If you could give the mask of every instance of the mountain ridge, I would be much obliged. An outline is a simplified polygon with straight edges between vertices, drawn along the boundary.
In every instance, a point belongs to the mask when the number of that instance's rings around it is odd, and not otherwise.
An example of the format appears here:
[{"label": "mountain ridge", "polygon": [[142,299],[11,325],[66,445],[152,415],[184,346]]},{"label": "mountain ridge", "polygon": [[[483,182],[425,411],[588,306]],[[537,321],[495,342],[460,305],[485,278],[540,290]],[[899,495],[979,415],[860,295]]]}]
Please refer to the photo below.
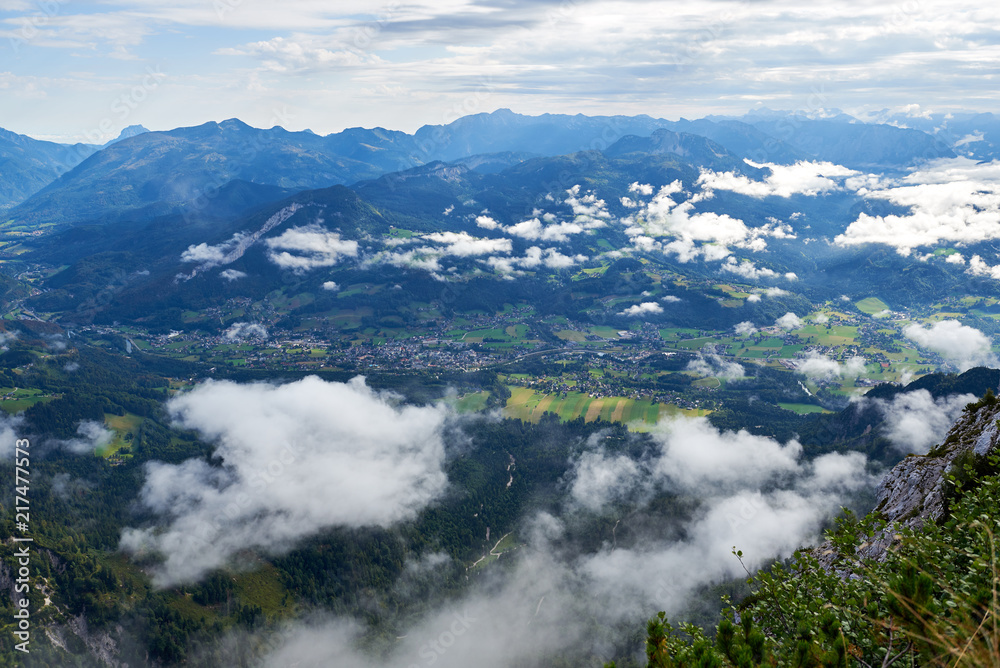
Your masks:
[{"label": "mountain ridge", "polygon": [[[482,155],[509,156],[488,169],[494,171],[526,159],[528,155],[551,157],[589,150],[621,151],[627,137],[650,137],[663,132],[702,137],[743,160],[782,164],[813,160],[831,162],[858,169],[899,170],[925,159],[956,156],[946,142],[917,129],[775,115],[737,119],[669,121],[648,116],[524,115],[505,109],[462,117],[445,125],[424,125],[413,134],[381,128],[354,127],[323,136],[307,131],[289,131],[279,126],[268,129],[254,128],[236,118],[162,131],[144,132],[142,126],[128,126],[115,141],[92,151],[70,169],[51,174],[48,182],[41,176],[5,198],[15,223],[34,226],[94,220],[113,212],[129,213],[156,203],[155,215],[162,214],[200,196],[206,188],[218,187],[233,179],[299,190],[352,184],[436,161],[462,161]],[[665,146],[650,146],[646,151],[663,151]]]}]

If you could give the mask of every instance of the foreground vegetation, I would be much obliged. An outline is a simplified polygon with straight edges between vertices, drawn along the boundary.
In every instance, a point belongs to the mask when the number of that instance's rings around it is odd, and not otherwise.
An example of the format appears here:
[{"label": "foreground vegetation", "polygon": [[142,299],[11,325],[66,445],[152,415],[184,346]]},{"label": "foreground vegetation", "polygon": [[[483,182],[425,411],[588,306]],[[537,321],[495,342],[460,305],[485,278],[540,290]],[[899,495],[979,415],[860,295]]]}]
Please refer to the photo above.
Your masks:
[{"label": "foreground vegetation", "polygon": [[791,562],[760,572],[747,580],[754,593],[725,611],[722,621],[710,631],[685,623],[675,628],[662,613],[648,623],[647,654],[650,668],[728,666],[747,668],[754,666],[822,667],[875,666],[997,666],[1000,661],[1000,566],[995,539],[1000,527],[1000,457],[995,453],[984,461],[968,462],[948,478],[950,516],[917,532],[902,530],[883,561],[860,560],[854,555],[886,527],[875,512],[858,521],[848,514],[828,536],[838,557],[824,567],[813,552],[798,552]]}]

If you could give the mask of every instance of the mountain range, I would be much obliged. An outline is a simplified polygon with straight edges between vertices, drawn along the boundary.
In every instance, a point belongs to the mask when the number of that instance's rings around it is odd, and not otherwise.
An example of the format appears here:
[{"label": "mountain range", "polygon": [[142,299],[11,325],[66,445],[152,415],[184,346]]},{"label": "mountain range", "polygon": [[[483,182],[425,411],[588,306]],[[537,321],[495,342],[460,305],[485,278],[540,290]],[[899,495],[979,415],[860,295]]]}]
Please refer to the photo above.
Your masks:
[{"label": "mountain range", "polygon": [[[106,146],[43,143],[8,131],[0,131],[0,210],[7,209],[8,224],[43,226],[132,217],[145,219],[177,210],[233,180],[299,190],[354,183],[437,161],[461,161],[481,171],[495,171],[532,157],[556,156],[587,150],[609,150],[612,155],[629,151],[640,138],[660,137],[658,150],[684,155],[682,147],[663,144],[666,132],[710,139],[737,158],[763,163],[790,164],[802,160],[828,161],[856,169],[882,171],[903,169],[921,160],[952,157],[964,147],[975,148],[977,159],[986,159],[994,147],[990,141],[950,143],[922,122],[922,130],[891,124],[864,123],[856,119],[815,119],[788,112],[754,113],[738,119],[664,120],[646,116],[522,115],[504,109],[460,118],[446,125],[424,126],[412,134],[378,128],[351,128],[324,137],[308,131],[290,132],[278,127],[257,130],[236,119],[159,132],[131,126]],[[962,121],[962,138],[977,132],[993,137],[999,124],[991,114],[982,114]],[[694,142],[674,137],[671,142]]]}]

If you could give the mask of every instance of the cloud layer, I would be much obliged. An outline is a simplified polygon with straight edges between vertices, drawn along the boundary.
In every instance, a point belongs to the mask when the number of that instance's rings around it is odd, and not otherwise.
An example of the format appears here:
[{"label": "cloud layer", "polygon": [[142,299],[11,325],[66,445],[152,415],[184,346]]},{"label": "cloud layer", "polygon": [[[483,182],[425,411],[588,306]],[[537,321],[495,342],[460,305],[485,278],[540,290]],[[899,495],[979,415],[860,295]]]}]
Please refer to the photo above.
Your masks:
[{"label": "cloud layer", "polygon": [[905,256],[917,247],[931,247],[941,243],[973,244],[1000,238],[1000,163],[979,164],[970,158],[960,158],[934,161],[903,179],[859,183],[858,194],[868,198],[884,200],[909,210],[906,214],[872,215],[863,212],[834,241],[842,246],[876,243],[891,246]]},{"label": "cloud layer", "polygon": [[797,370],[813,380],[832,380],[840,378],[854,379],[861,375],[865,372],[866,362],[864,358],[857,356],[851,358],[842,364],[816,352],[812,352],[803,357],[794,361]]},{"label": "cloud layer", "polygon": [[319,267],[335,266],[342,258],[358,256],[358,243],[353,240],[343,240],[339,233],[327,231],[317,223],[309,226],[290,228],[277,237],[266,239],[265,243],[270,250],[268,258],[280,267],[302,272]]},{"label": "cloud layer", "polygon": [[[566,489],[568,508],[561,516],[539,511],[521,527],[517,535],[525,541],[510,567],[486,572],[463,597],[432,612],[401,632],[390,655],[372,659],[358,650],[358,629],[349,620],[330,619],[292,628],[266,665],[328,665],[332,656],[353,666],[399,668],[422,664],[454,668],[472,665],[499,668],[515,665],[546,665],[545,660],[577,651],[600,651],[615,627],[639,624],[659,609],[678,614],[694,591],[705,584],[743,576],[742,566],[730,552],[734,544],[743,549],[748,566],[755,567],[775,557],[786,556],[817,533],[824,519],[859,489],[872,483],[860,453],[826,455],[811,462],[803,461],[798,442],[783,444],[745,433],[719,433],[704,419],[677,419],[653,433],[652,450],[640,458],[603,449],[601,435],[591,437],[584,452],[574,459]],[[603,513],[610,504],[625,502],[641,507],[653,494],[665,490],[694,495],[706,502],[674,541],[651,535],[627,546],[608,544],[584,553],[558,548],[578,513]],[[609,530],[616,515],[609,514]]]},{"label": "cloud layer", "polygon": [[229,382],[208,382],[169,401],[168,410],[179,426],[197,430],[206,440],[216,443],[220,467],[195,458],[179,464],[149,463],[141,496],[142,505],[165,518],[166,528],[126,529],[120,545],[130,552],[154,551],[164,558],[154,577],[159,586],[194,580],[209,570],[224,565],[238,551],[249,548],[278,553],[291,548],[299,540],[331,526],[389,525],[412,517],[444,491],[442,428],[447,414],[443,407],[396,406],[393,399],[371,391],[360,376],[347,383],[329,383],[311,377],[284,385],[240,385]]},{"label": "cloud layer", "polygon": [[903,329],[903,335],[921,347],[939,354],[945,361],[963,371],[976,366],[998,366],[998,360],[991,350],[991,340],[979,330],[973,327],[962,325],[958,320],[943,320],[934,323],[926,328],[918,324],[911,324]]},{"label": "cloud layer", "polygon": [[[258,127],[312,128],[321,134],[361,124],[414,131],[421,124],[447,122],[460,115],[510,107],[525,113],[647,113],[666,108],[673,117],[738,112],[758,103],[773,108],[903,108],[917,101],[936,109],[953,107],[959,100],[987,111],[992,103],[983,73],[992,65],[1000,15],[984,2],[924,0],[917,4],[839,4],[816,7],[778,2],[673,3],[668,7],[632,0],[615,3],[479,3],[472,0],[375,5],[362,8],[303,0],[288,8],[233,0],[154,3],[147,0],[115,0],[105,3],[59,3],[55,12],[44,12],[30,2],[8,2],[0,37],[12,51],[11,70],[0,74],[0,84],[11,99],[10,112],[20,132],[68,134],[87,141],[78,119],[108,117],[108,101],[137,85],[134,68],[114,67],[123,61],[172,64],[160,85],[127,119],[157,129],[237,116]],[[87,68],[64,68],[57,75],[44,66],[52,53],[77,57],[86,50]],[[170,58],[183,50],[187,58]]]},{"label": "cloud layer", "polygon": [[935,399],[927,390],[922,389],[897,395],[890,401],[876,400],[876,404],[882,412],[886,421],[884,426],[885,434],[897,449],[904,453],[926,454],[931,446],[941,443],[954,423],[959,417],[967,404],[976,401],[977,397],[971,394],[954,395]]},{"label": "cloud layer", "polygon": [[749,166],[767,169],[770,173],[761,181],[755,181],[745,176],[729,172],[721,173],[703,170],[697,182],[706,190],[727,190],[757,198],[775,196],[787,198],[796,194],[801,194],[813,196],[840,189],[843,179],[858,174],[854,170],[827,162],[813,162],[801,161],[791,165],[783,165],[768,163],[758,164],[746,159]]}]

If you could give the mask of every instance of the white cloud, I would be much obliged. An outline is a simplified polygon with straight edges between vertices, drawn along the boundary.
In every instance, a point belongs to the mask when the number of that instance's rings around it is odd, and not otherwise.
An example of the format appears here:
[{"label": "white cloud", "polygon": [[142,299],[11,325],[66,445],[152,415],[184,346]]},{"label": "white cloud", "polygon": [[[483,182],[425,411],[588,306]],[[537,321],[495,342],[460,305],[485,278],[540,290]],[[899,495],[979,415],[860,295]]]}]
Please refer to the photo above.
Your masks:
[{"label": "white cloud", "polygon": [[327,281],[322,284],[322,289],[327,291],[336,292],[340,290],[339,284],[334,281]]},{"label": "white cloud", "polygon": [[564,242],[569,240],[571,236],[584,233],[587,229],[582,224],[575,222],[565,222],[549,225],[545,225],[536,217],[505,228],[506,233],[529,240],[536,240],[554,242]]},{"label": "white cloud", "polygon": [[[796,441],[784,445],[745,433],[719,433],[704,419],[681,419],[661,424],[653,434],[652,448],[643,457],[634,458],[602,448],[600,436],[592,437],[567,476],[568,516],[556,517],[543,510],[527,521],[517,535],[523,542],[508,568],[479,576],[465,597],[433,612],[398,634],[392,653],[372,659],[357,652],[357,629],[341,620],[311,627],[308,633],[283,633],[290,640],[271,657],[268,665],[328,665],[333,662],[362,667],[406,668],[418,657],[442,668],[466,667],[507,668],[512,665],[548,665],[550,657],[562,657],[613,640],[594,633],[642,623],[653,609],[678,615],[692,593],[705,584],[744,576],[741,564],[729,552],[738,545],[751,569],[790,554],[816,538],[824,522],[860,489],[875,482],[865,471],[865,458],[858,453],[824,455],[808,463]],[[582,554],[554,547],[578,511],[602,512],[608,505],[621,502],[641,505],[660,490],[695,495],[704,502],[694,518],[683,526],[682,538],[665,539],[637,531],[627,545],[607,543],[595,551]]]},{"label": "white cloud", "polygon": [[803,324],[802,320],[792,312],[789,312],[778,318],[775,323],[776,326],[782,329],[789,330],[793,330],[801,328]]},{"label": "white cloud", "polygon": [[543,250],[539,247],[533,246],[527,249],[524,256],[519,258],[490,257],[485,260],[486,264],[498,272],[505,274],[514,273],[518,268],[525,269],[535,269],[539,267],[544,267],[556,270],[566,268],[587,260],[587,256],[581,255],[571,256],[565,255],[552,248]]},{"label": "white cloud", "polygon": [[0,448],[0,459],[5,460],[12,459],[15,455],[15,447],[12,445],[20,438],[19,434],[19,430],[23,423],[23,417],[19,415],[13,416],[9,416],[4,412],[0,411],[0,442],[7,444],[6,447]]},{"label": "white cloud", "polygon": [[[418,665],[439,668],[500,668],[547,665],[558,657],[577,652],[581,646],[594,641],[593,634],[587,636],[582,619],[587,618],[586,583],[571,564],[554,558],[542,528],[535,530],[529,532],[539,535],[531,545],[519,548],[515,557],[504,556],[504,560],[516,560],[500,579],[488,569],[472,580],[471,590],[464,598],[428,612],[420,619],[400,631],[389,652],[373,656],[363,652],[363,625],[345,619],[324,619],[294,626],[278,634],[283,642],[263,663],[270,668],[331,666],[357,668],[411,668]],[[550,516],[537,516],[534,525],[548,525],[549,530],[559,531],[559,520]],[[604,621],[620,620],[619,611],[601,610],[597,614]]]},{"label": "white cloud", "polygon": [[387,526],[412,517],[443,492],[446,482],[441,432],[447,412],[443,406],[402,406],[368,388],[360,376],[347,383],[329,383],[313,377],[284,385],[208,382],[170,400],[168,410],[179,426],[200,431],[202,437],[217,444],[216,454],[223,463],[215,467],[200,458],[176,464],[148,463],[140,503],[166,520],[164,528],[127,529],[120,540],[123,548],[133,553],[151,550],[165,557],[153,578],[160,587],[196,579],[208,571],[221,566],[240,550],[257,549],[277,554],[289,550],[301,539],[333,526]]},{"label": "white cloud", "polygon": [[228,341],[233,342],[243,341],[249,339],[255,339],[266,340],[268,337],[268,332],[265,327],[257,323],[241,322],[234,322],[223,334],[223,338]]},{"label": "white cloud", "polygon": [[226,269],[219,273],[221,278],[225,279],[230,282],[246,277],[248,275],[246,273],[238,270],[232,269]]},{"label": "white cloud", "polygon": [[840,365],[835,361],[830,359],[825,356],[818,353],[812,353],[804,358],[796,360],[794,363],[798,371],[810,378],[816,380],[828,380],[840,377]]},{"label": "white cloud", "polygon": [[651,201],[637,211],[635,215],[622,221],[628,227],[643,230],[648,237],[664,236],[673,237],[674,241],[663,245],[663,251],[668,254],[676,254],[681,262],[688,262],[702,255],[707,260],[720,260],[730,255],[727,246],[745,242],[753,235],[744,222],[726,215],[712,212],[694,212],[694,206],[698,199],[692,198],[678,204],[671,196],[681,193],[683,189],[681,182],[677,180],[662,187]]},{"label": "white cloud", "polygon": [[210,246],[206,243],[194,245],[190,245],[181,255],[181,262],[199,262],[209,264],[216,264],[222,260],[225,255],[225,248],[223,245],[215,246]]},{"label": "white cloud", "polygon": [[799,466],[798,461],[802,453],[801,445],[794,440],[782,445],[771,439],[750,434],[746,431],[732,432],[719,432],[704,418],[686,418],[667,422],[663,429],[653,432],[661,448],[660,455],[650,467],[656,476],[669,481],[682,490],[692,491],[702,489],[706,486],[724,490],[762,486],[782,474],[794,472]]},{"label": "white cloud", "polygon": [[194,262],[199,263],[202,269],[210,268],[224,262],[228,254],[247,238],[244,233],[237,233],[227,241],[217,245],[211,246],[206,243],[191,245],[181,254],[180,260],[185,263]]},{"label": "white cloud", "polygon": [[878,216],[863,213],[834,241],[841,246],[876,243],[894,247],[900,254],[907,255],[915,248],[945,243],[974,244],[1000,237],[1000,161],[981,164],[968,158],[935,160],[902,179],[863,185],[857,192],[865,197],[885,200],[910,209],[909,213]]},{"label": "white cloud", "polygon": [[93,454],[95,450],[103,448],[110,444],[114,437],[114,432],[108,429],[101,423],[94,421],[89,420],[81,422],[78,426],[77,431],[81,438],[76,438],[65,441],[59,441],[58,446],[77,454]]},{"label": "white cloud", "polygon": [[441,267],[440,260],[443,256],[443,250],[431,247],[420,247],[409,251],[388,253],[380,259],[385,262],[394,266],[413,268],[433,272],[441,271]]},{"label": "white cloud", "polygon": [[[763,251],[767,248],[767,244],[766,240],[758,236],[743,242],[738,242],[736,245],[740,248],[749,250],[753,252],[759,252]],[[758,228],[752,228],[752,232],[757,231]]]},{"label": "white cloud", "polygon": [[627,494],[630,485],[651,494],[660,489],[696,494],[706,501],[697,519],[685,527],[683,540],[615,548],[610,545],[596,555],[581,559],[581,567],[591,582],[590,588],[610,600],[610,607],[626,606],[631,601],[653,599],[648,605],[677,612],[686,597],[702,583],[741,576],[741,563],[725,556],[734,545],[740,547],[750,568],[755,568],[776,557],[781,559],[815,538],[824,520],[860,489],[874,483],[865,471],[866,459],[859,453],[825,455],[810,462],[801,461],[802,447],[795,441],[782,445],[770,439],[754,436],[744,431],[719,433],[704,418],[675,420],[662,425],[653,433],[658,449],[638,461],[639,475],[617,456],[608,456],[607,478],[601,475],[600,453],[589,457],[587,482],[599,479],[602,485],[571,485],[572,498],[593,508]]},{"label": "white cloud", "polygon": [[485,215],[476,216],[476,223],[478,227],[489,230],[494,230],[500,228],[501,226],[497,221],[490,217]]},{"label": "white cloud", "polygon": [[819,324],[824,324],[828,323],[830,319],[827,315],[823,313],[819,313],[814,317],[814,321]]},{"label": "white cloud", "polygon": [[543,263],[547,268],[554,269],[561,269],[570,267],[578,263],[586,261],[587,257],[583,255],[569,256],[561,253],[554,249],[549,248],[545,251]]},{"label": "white cloud", "polygon": [[853,357],[841,364],[817,352],[813,351],[802,358],[795,360],[794,364],[799,372],[814,380],[831,380],[841,378],[854,379],[861,375],[865,372],[866,362],[864,358],[857,356]]},{"label": "white cloud", "polygon": [[897,395],[891,401],[875,400],[876,404],[885,416],[884,429],[887,437],[897,449],[904,453],[926,454],[931,446],[942,442],[950,428],[959,417],[967,404],[976,401],[977,397],[971,394],[953,395],[935,399],[925,388]]},{"label": "white cloud", "polygon": [[633,182],[629,187],[629,192],[635,193],[646,196],[649,196],[653,194],[653,186],[649,184],[641,184],[637,182]]},{"label": "white cloud", "polygon": [[[1000,265],[992,266],[988,264],[978,255],[974,255],[970,258],[968,268],[965,273],[975,276],[987,276],[993,279],[1000,280]],[[961,258],[960,254],[953,255]],[[949,256],[948,261],[951,261]]]},{"label": "white cloud", "polygon": [[602,449],[585,451],[574,464],[571,496],[575,503],[592,511],[599,511],[605,506],[616,501],[626,500],[637,485],[641,482],[643,475],[640,464],[629,456],[609,454]]},{"label": "white cloud", "polygon": [[537,218],[532,218],[513,225],[506,228],[506,233],[522,237],[526,239],[538,239],[541,235],[543,228],[542,222]]},{"label": "white cloud", "polygon": [[289,39],[279,36],[268,40],[249,43],[240,47],[227,47],[216,50],[217,55],[253,57],[263,60],[267,69],[273,72],[287,74],[298,74],[350,67],[368,66],[380,62],[378,57],[358,49],[331,50],[312,43],[305,39]]},{"label": "white cloud", "polygon": [[764,278],[771,278],[777,276],[776,272],[767,268],[759,268],[751,261],[745,259],[739,262],[731,255],[726,261],[720,265],[721,270],[733,273],[749,280],[758,280]]},{"label": "white cloud", "polygon": [[727,360],[716,354],[698,352],[696,359],[691,360],[685,370],[696,373],[702,377],[714,377],[731,381],[745,378],[745,368],[735,361]]},{"label": "white cloud", "polygon": [[775,196],[787,198],[795,194],[803,194],[813,196],[840,189],[839,179],[858,174],[856,171],[827,162],[811,162],[801,161],[791,165],[782,165],[770,163],[757,164],[749,160],[744,161],[753,167],[767,169],[771,172],[763,181],[754,181],[745,176],[729,172],[721,173],[703,170],[696,183],[706,190],[727,190],[757,198]]},{"label": "white cloud", "polygon": [[759,294],[751,294],[747,297],[746,301],[752,303],[760,302],[762,300],[762,296]]},{"label": "white cloud", "polygon": [[580,193],[581,187],[577,185],[567,191],[568,196],[565,203],[571,206],[574,217],[574,223],[580,224],[589,229],[603,227],[611,217],[604,200],[598,198],[594,193],[590,192],[581,197]]},{"label": "white cloud", "polygon": [[8,343],[15,340],[19,337],[19,333],[16,331],[0,331],[0,352],[5,352],[9,350]]},{"label": "white cloud", "polygon": [[[679,262],[686,263],[696,260],[700,257],[706,261],[717,261],[725,258],[731,253],[726,245],[715,243],[706,243],[699,245],[693,240],[688,238],[680,238],[667,243],[656,242],[665,255],[675,254]],[[635,237],[637,241],[643,239],[642,237]]]},{"label": "white cloud", "polygon": [[942,320],[925,328],[918,324],[911,324],[903,329],[903,334],[922,348],[936,352],[947,362],[958,367],[961,372],[976,366],[998,367],[998,360],[991,350],[991,340],[979,330],[973,327],[962,325],[958,320]]},{"label": "white cloud", "polygon": [[342,240],[339,233],[329,231],[317,224],[292,228],[275,237],[264,241],[270,250],[269,259],[280,267],[300,272],[320,267],[333,266],[345,257],[355,257],[358,253],[358,242],[351,240]]},{"label": "white cloud", "polygon": [[[383,254],[377,260],[396,266],[423,270],[436,274],[443,270],[442,260],[448,257],[473,257],[498,253],[509,253],[512,249],[512,240],[505,238],[498,239],[475,237],[465,232],[453,232],[447,231],[423,235],[420,239],[440,245],[436,246],[422,246],[402,252],[398,251]],[[537,264],[556,265],[566,257],[552,251],[556,254],[548,256],[544,260],[540,257]],[[485,261],[507,267],[517,263],[517,259],[490,257]],[[540,256],[542,250],[537,249]],[[569,266],[564,263],[559,266]]]},{"label": "white cloud", "polygon": [[758,331],[757,329],[751,321],[744,321],[739,323],[735,327],[735,332],[737,335],[744,336],[752,335]]},{"label": "white cloud", "polygon": [[658,248],[662,248],[661,244],[651,237],[643,235],[636,235],[631,237],[631,242],[636,249],[643,252],[650,252]]},{"label": "white cloud", "polygon": [[[748,489],[757,489],[772,484],[788,474],[813,474],[817,464],[821,466],[840,459],[862,464],[851,468],[855,474],[863,469],[864,457],[857,453],[814,462],[812,468],[801,461],[802,447],[795,439],[783,445],[769,438],[753,435],[745,431],[733,432],[719,432],[704,418],[676,418],[659,424],[652,434],[657,450],[628,465],[620,456],[593,450],[579,460],[585,463],[585,475],[579,478],[580,466],[574,468],[570,493],[575,501],[593,508],[606,504],[609,496],[621,496],[630,486],[641,485],[652,491],[661,487],[680,492],[696,492],[704,499]],[[842,481],[848,487],[870,483],[868,476],[861,474],[858,479]]]},{"label": "white cloud", "polygon": [[493,239],[474,237],[464,232],[457,233],[453,232],[441,232],[423,235],[424,239],[445,245],[443,252],[447,255],[466,257],[499,253],[509,253],[512,249],[512,243],[510,239]]},{"label": "white cloud", "polygon": [[663,313],[664,309],[661,305],[655,302],[643,302],[626,308],[619,314],[629,317],[643,317],[649,315],[655,315]]},{"label": "white cloud", "polygon": [[977,142],[984,141],[985,137],[982,131],[976,131],[967,135],[956,141],[952,146],[956,148]]}]

